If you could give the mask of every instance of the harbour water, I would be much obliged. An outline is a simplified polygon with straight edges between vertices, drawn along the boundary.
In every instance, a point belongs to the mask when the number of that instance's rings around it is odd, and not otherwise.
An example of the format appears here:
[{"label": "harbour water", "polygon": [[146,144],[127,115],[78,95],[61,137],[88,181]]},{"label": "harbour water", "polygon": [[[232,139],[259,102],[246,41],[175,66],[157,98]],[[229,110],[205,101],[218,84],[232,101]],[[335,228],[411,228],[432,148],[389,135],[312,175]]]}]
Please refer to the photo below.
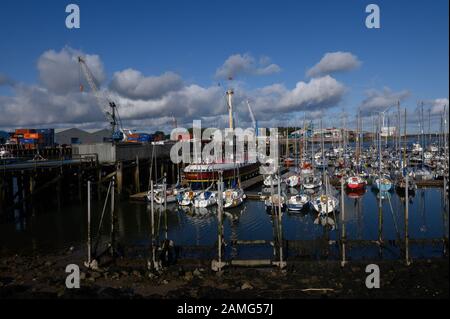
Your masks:
[{"label": "harbour water", "polygon": [[[404,200],[396,192],[392,192],[383,200],[381,229],[377,193],[368,185],[364,194],[358,198],[345,194],[345,216],[346,234],[348,242],[355,241],[355,245],[349,245],[346,253],[349,259],[393,259],[402,258],[400,243],[404,237]],[[0,252],[5,253],[40,253],[51,252],[73,246],[83,250],[85,246],[87,235],[87,204],[64,205],[59,211],[55,206],[26,213],[16,211],[15,219],[0,225]],[[184,210],[174,205],[168,205],[166,215],[161,207],[155,206],[155,227],[161,239],[168,238],[177,246],[191,248],[182,250],[180,258],[214,258],[216,253],[214,246],[217,240],[217,226],[216,207],[204,211]],[[410,199],[409,208],[409,236],[411,240],[410,252],[411,258],[424,258],[439,257],[445,254],[444,238],[448,238],[448,209],[444,202],[445,191],[441,188],[419,188]],[[287,258],[299,258],[308,260],[323,259],[340,259],[340,246],[333,241],[339,239],[342,230],[341,217],[339,212],[334,216],[337,220],[335,227],[328,227],[315,223],[316,214],[309,209],[296,214],[285,212],[282,218],[283,239],[288,242]],[[232,240],[273,240],[273,229],[272,216],[266,212],[263,201],[246,200],[242,206],[225,212],[224,237],[228,244]],[[117,239],[122,247],[140,247],[145,254],[150,244],[150,203],[122,201],[116,203],[118,233]],[[273,255],[273,248],[269,245],[234,246],[227,244],[224,257],[240,259],[269,258]],[[93,202],[93,230],[97,229],[103,203]],[[103,241],[108,241],[109,212],[104,219]],[[300,241],[304,243],[296,249],[289,246],[290,241]],[[382,250],[375,242],[380,238],[380,228],[384,244]],[[262,186],[256,186],[252,191],[259,191]],[[433,243],[422,239],[435,239]]]}]

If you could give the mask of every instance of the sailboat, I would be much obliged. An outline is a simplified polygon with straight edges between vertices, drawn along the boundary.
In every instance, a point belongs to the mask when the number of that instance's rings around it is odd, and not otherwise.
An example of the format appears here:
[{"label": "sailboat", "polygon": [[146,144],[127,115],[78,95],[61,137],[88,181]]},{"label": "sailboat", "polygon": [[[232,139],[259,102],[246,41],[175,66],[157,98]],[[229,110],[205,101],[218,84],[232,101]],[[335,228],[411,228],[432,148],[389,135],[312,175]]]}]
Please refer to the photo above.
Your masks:
[{"label": "sailboat", "polygon": [[291,175],[293,176],[289,176],[285,181],[285,182],[288,187],[296,187],[299,183],[299,177],[296,175]]},{"label": "sailboat", "polygon": [[216,192],[212,192],[212,191],[207,190],[203,192],[202,192],[197,196],[194,199],[193,203],[195,208],[205,208],[210,207],[216,204],[217,204],[217,196]]},{"label": "sailboat", "polygon": [[393,184],[389,176],[385,175],[384,176],[376,178],[373,185],[374,185],[375,189],[376,189],[382,192],[386,192],[390,191],[393,185]]},{"label": "sailboat", "polygon": [[322,185],[322,181],[320,177],[315,175],[308,175],[310,176],[305,176],[303,179],[302,184],[305,189],[314,189],[319,187]]},{"label": "sailboat", "polygon": [[195,197],[199,195],[198,193],[191,190],[189,190],[182,193],[180,193],[178,197],[178,202],[180,206],[189,206],[193,204],[193,201]]},{"label": "sailboat", "polygon": [[363,177],[356,175],[350,176],[352,177],[347,178],[346,183],[348,189],[353,190],[364,189],[364,188],[366,185],[366,180],[362,178]]},{"label": "sailboat", "polygon": [[290,211],[296,211],[296,212],[300,211],[308,204],[309,200],[308,196],[304,194],[296,194],[298,195],[291,196],[287,201],[287,209]]},{"label": "sailboat", "polygon": [[284,208],[285,204],[285,199],[283,196],[279,196],[278,194],[268,196],[265,200],[265,205],[266,209],[271,209],[273,206],[275,209],[279,206],[281,206],[281,208]]},{"label": "sailboat", "polygon": [[278,185],[279,181],[279,176],[277,175],[271,176],[273,175],[267,175],[264,180],[263,184],[268,187],[273,186],[274,186]]},{"label": "sailboat", "polygon": [[339,203],[337,199],[333,196],[325,194],[315,197],[311,202],[311,204],[315,211],[319,213],[319,215],[324,215],[331,214],[335,210]]},{"label": "sailboat", "polygon": [[245,193],[244,192],[241,188],[233,188],[225,191],[224,196],[224,202],[223,206],[225,209],[237,207],[241,205],[244,201],[246,197]]}]

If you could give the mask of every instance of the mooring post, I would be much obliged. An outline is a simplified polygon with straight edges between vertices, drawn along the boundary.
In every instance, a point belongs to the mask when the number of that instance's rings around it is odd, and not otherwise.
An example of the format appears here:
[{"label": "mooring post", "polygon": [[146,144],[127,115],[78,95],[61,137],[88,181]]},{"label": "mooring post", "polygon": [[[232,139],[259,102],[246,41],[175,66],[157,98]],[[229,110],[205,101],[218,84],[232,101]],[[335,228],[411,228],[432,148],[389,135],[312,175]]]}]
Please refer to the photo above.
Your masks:
[{"label": "mooring post", "polygon": [[273,182],[274,174],[270,175],[271,181],[271,187],[270,189],[271,193],[270,197],[271,211],[272,222],[273,228],[272,226],[273,232],[273,236],[274,242],[273,249],[273,253],[274,259],[276,256],[276,248],[275,244],[277,239],[277,232],[275,215],[274,198],[274,187]]},{"label": "mooring post", "polygon": [[223,232],[223,192],[222,194],[223,188],[223,177],[222,172],[219,172],[218,193],[218,271],[220,272],[222,269],[222,252]]},{"label": "mooring post", "polygon": [[5,194],[4,180],[5,179],[0,176],[0,216],[2,215],[3,211],[3,207],[6,203],[5,199],[6,195]]},{"label": "mooring post", "polygon": [[151,270],[155,269],[155,241],[154,243],[155,238],[154,219],[154,193],[153,180],[150,180],[150,193],[151,195],[150,200],[151,210],[150,208],[151,214],[150,212],[151,234],[151,238],[150,242],[151,248],[151,259],[148,263],[148,269]]},{"label": "mooring post", "polygon": [[88,180],[87,187],[87,208],[88,206],[87,215],[87,245],[88,259],[87,263],[89,267],[91,264],[91,250],[92,246],[91,239],[91,182],[92,181]]},{"label": "mooring post", "polygon": [[117,162],[116,170],[117,182],[117,192],[119,196],[122,194],[123,180],[123,164],[120,160],[119,162]]},{"label": "mooring post", "polygon": [[101,166],[97,163],[96,173],[97,177],[97,199],[99,199],[101,198],[102,184],[101,186],[102,177],[102,173]]},{"label": "mooring post", "polygon": [[168,228],[167,209],[167,177],[165,172],[164,174],[163,184],[164,198],[164,221],[165,241],[165,245],[167,245],[167,248],[165,253],[166,257],[166,261],[167,260],[169,251],[168,250]]},{"label": "mooring post", "polygon": [[135,159],[136,165],[134,172],[134,179],[135,189],[136,193],[140,193],[140,177],[139,162],[139,158],[136,154],[136,161]]},{"label": "mooring post", "polygon": [[411,264],[409,256],[409,177],[407,172],[406,171],[405,178],[405,262],[408,267]]},{"label": "mooring post", "polygon": [[82,199],[82,172],[81,163],[78,169],[77,175],[78,185],[78,198],[81,203]]},{"label": "mooring post", "polygon": [[447,204],[447,199],[448,199],[446,187],[447,183],[447,179],[446,175],[444,175],[444,179],[443,181],[444,183],[442,191],[443,200],[442,203],[443,207],[442,211],[443,219],[443,252],[444,256],[447,255],[447,248],[448,240],[447,231],[448,227]]},{"label": "mooring post", "polygon": [[281,180],[280,170],[278,167],[278,177],[279,175],[278,182],[278,217],[278,228],[277,226],[278,234],[278,239],[279,259],[279,268],[282,269],[284,268],[283,254],[283,250],[282,223],[282,212],[281,189],[280,179]]},{"label": "mooring post", "polygon": [[344,198],[345,200],[344,193],[344,178],[342,175],[341,180],[341,211],[342,233],[341,243],[342,245],[342,257],[341,266],[344,267],[346,263],[346,237],[345,218],[345,213]]},{"label": "mooring post", "polygon": [[111,184],[112,182],[111,189],[111,207],[110,205],[111,213],[111,256],[115,257],[114,256],[115,252],[115,195],[115,178],[113,175],[112,179]]}]

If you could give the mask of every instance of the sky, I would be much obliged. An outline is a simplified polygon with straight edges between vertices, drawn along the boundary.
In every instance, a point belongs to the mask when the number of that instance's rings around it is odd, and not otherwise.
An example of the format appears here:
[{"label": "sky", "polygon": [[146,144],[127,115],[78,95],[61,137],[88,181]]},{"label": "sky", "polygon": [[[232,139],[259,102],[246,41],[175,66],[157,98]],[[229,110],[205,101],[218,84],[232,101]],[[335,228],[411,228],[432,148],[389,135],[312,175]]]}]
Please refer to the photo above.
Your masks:
[{"label": "sky", "polygon": [[[109,124],[104,116],[108,99],[119,105],[119,112],[125,127],[142,131],[169,130],[175,117],[179,126],[192,127],[192,120],[202,120],[204,126],[227,127],[225,91],[233,87],[235,117],[238,127],[252,126],[247,105],[248,100],[260,127],[302,126],[304,117],[317,123],[321,118],[326,126],[355,125],[356,115],[360,112],[364,119],[364,128],[370,131],[374,114],[400,102],[401,108],[407,108],[408,131],[418,130],[418,105],[423,101],[428,128],[428,113],[432,118],[432,130],[438,130],[442,112],[448,104],[449,73],[449,0],[397,0],[393,1],[331,0],[306,1],[270,0],[223,1],[213,0],[184,1],[180,0],[149,1],[137,0],[121,1],[1,0],[0,8],[0,130],[21,127],[62,127],[103,128]],[[77,56],[84,57],[100,88],[100,99],[96,99],[85,80],[77,62]],[[372,2],[380,7],[380,29],[367,29],[365,7]],[[65,24],[67,14],[64,9],[72,2],[80,7],[80,29],[68,29]],[[390,113],[391,124],[396,118]]]}]

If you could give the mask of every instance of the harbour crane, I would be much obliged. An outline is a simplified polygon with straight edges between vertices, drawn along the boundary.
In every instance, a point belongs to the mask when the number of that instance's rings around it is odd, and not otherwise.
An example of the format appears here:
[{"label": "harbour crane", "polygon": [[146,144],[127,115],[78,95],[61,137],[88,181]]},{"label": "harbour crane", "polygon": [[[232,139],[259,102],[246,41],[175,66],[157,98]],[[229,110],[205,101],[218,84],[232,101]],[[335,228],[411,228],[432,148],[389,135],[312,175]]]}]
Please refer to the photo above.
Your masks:
[{"label": "harbour crane", "polygon": [[[118,142],[126,140],[126,135],[123,131],[121,123],[119,114],[117,110],[117,106],[114,101],[112,101],[99,91],[96,84],[95,79],[84,58],[79,55],[78,61],[85,78],[89,85],[97,100],[98,105],[102,111],[105,115],[111,126],[111,134],[113,142]],[[105,104],[109,106],[110,110],[105,110]],[[80,87],[81,91],[83,88],[81,85]]]},{"label": "harbour crane", "polygon": [[249,112],[253,125],[255,132],[255,136],[258,137],[258,125],[253,112],[250,104],[248,100],[247,99],[247,104]]}]

